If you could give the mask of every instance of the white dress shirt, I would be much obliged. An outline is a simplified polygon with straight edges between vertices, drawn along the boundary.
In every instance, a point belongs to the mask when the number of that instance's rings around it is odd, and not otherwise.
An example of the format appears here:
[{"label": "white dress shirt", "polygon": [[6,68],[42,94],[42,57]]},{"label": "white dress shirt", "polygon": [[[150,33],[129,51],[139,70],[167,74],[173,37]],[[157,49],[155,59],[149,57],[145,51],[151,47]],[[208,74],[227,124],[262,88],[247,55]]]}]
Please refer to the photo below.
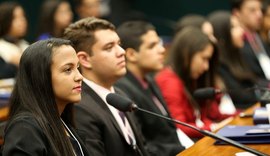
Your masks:
[{"label": "white dress shirt", "polygon": [[84,78],[83,81],[96,92],[107,105],[109,109],[113,115],[118,124],[121,129],[128,144],[131,144],[131,143],[128,137],[129,135],[132,139],[132,144],[136,144],[136,140],[134,134],[130,125],[126,117],[125,119],[125,123],[127,124],[124,124],[119,114],[119,110],[108,104],[106,100],[106,96],[110,93],[115,93],[115,91],[113,87],[109,90],[97,84],[92,81],[88,80]]}]

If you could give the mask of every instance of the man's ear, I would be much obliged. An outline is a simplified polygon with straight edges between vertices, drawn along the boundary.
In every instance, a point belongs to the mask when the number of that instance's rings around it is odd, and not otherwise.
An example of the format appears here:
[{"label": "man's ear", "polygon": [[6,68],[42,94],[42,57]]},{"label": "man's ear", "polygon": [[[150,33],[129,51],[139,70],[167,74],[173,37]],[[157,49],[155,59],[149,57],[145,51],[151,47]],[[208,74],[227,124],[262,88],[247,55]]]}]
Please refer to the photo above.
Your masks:
[{"label": "man's ear", "polygon": [[88,53],[84,51],[79,51],[78,53],[77,51],[77,56],[79,60],[80,64],[81,67],[88,68],[88,69],[92,68],[91,59]]},{"label": "man's ear", "polygon": [[132,62],[136,62],[138,58],[137,57],[138,52],[134,49],[132,48],[127,48],[126,51],[126,57],[127,61]]}]

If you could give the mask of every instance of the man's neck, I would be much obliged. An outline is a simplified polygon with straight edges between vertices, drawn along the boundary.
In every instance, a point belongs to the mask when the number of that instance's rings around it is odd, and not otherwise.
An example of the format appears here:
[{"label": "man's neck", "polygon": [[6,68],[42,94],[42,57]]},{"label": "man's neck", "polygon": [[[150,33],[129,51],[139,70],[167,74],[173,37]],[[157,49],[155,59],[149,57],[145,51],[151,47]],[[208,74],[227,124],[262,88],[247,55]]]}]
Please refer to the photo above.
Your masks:
[{"label": "man's neck", "polygon": [[146,75],[147,74],[143,71],[139,69],[140,68],[135,65],[129,64],[127,64],[127,68],[133,75],[142,80],[144,80]]},{"label": "man's neck", "polygon": [[111,79],[105,79],[105,78],[103,79],[99,78],[95,75],[94,74],[85,72],[86,73],[81,74],[85,77],[84,78],[93,82],[100,86],[101,86],[109,90],[110,90],[113,85],[116,81],[115,81]]},{"label": "man's neck", "polygon": [[256,33],[258,32],[254,29],[243,26],[245,32],[247,33],[254,34],[252,33]]}]

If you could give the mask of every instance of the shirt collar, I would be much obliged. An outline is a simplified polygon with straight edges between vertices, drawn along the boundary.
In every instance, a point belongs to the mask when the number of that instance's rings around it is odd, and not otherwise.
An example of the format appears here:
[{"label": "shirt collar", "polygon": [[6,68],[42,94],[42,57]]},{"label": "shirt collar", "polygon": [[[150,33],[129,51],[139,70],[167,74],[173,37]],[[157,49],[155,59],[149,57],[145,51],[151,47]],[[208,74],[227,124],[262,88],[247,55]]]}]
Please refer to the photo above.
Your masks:
[{"label": "shirt collar", "polygon": [[115,93],[115,91],[113,87],[113,85],[110,89],[109,91],[108,89],[101,86],[97,84],[90,80],[84,78],[83,81],[97,93],[102,99],[104,101],[107,103],[106,100],[106,96],[110,93]]},{"label": "shirt collar", "polygon": [[136,79],[137,79],[140,84],[141,84],[144,89],[147,89],[149,85],[149,84],[146,79],[142,79],[134,74],[130,72],[130,74],[134,76],[135,78]]}]

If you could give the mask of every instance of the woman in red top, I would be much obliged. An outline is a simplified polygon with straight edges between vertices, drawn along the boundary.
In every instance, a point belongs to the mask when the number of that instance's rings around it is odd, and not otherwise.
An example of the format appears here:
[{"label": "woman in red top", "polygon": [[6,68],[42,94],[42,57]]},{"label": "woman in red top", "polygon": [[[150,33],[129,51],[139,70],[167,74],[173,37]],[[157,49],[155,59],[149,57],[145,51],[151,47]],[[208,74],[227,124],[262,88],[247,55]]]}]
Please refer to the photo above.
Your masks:
[{"label": "woman in red top", "polygon": [[[215,121],[220,121],[229,116],[227,115],[223,115],[219,112],[218,107],[219,99],[195,101],[191,94],[198,88],[211,87],[215,87],[215,72],[214,68],[217,60],[217,52],[215,52],[213,44],[203,32],[197,28],[193,27],[187,27],[177,33],[172,44],[169,55],[168,66],[156,75],[156,80],[166,101],[172,117],[176,119],[206,130],[215,130]],[[191,138],[200,138],[202,135],[191,129],[180,125],[176,125],[180,128]]]}]

